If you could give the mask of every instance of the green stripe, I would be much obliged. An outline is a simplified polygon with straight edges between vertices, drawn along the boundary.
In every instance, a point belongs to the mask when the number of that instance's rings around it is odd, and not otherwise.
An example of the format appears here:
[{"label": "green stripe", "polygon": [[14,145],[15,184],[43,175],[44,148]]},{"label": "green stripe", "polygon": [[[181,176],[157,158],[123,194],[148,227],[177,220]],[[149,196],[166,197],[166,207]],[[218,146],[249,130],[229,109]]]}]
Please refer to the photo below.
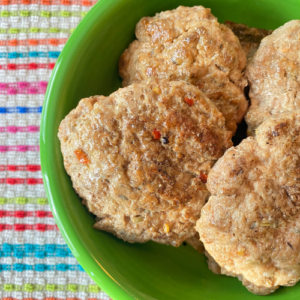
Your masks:
[{"label": "green stripe", "polygon": [[44,205],[48,204],[48,200],[45,198],[34,198],[20,197],[10,198],[0,197],[0,205],[9,204],[22,204],[20,205],[29,204],[35,204]]},{"label": "green stripe", "polygon": [[10,34],[29,33],[40,33],[38,32],[45,33],[65,33],[69,34],[73,32],[75,28],[69,29],[50,28],[39,28],[33,27],[31,28],[10,28],[8,29],[0,28],[0,34]]},{"label": "green stripe", "polygon": [[98,293],[102,290],[96,285],[89,285],[69,284],[65,285],[53,284],[40,285],[27,283],[28,284],[20,285],[11,284],[5,283],[7,284],[1,284],[0,287],[0,291],[11,292],[17,291],[28,292],[33,293],[31,292],[44,291],[48,291],[52,292],[59,291],[82,292]]},{"label": "green stripe", "polygon": [[85,16],[87,12],[75,11],[55,11],[51,12],[47,11],[33,11],[25,10],[22,10],[18,11],[1,11],[0,14],[1,17],[18,17],[16,16],[27,17],[36,16],[48,18],[53,17],[81,17],[81,18]]}]

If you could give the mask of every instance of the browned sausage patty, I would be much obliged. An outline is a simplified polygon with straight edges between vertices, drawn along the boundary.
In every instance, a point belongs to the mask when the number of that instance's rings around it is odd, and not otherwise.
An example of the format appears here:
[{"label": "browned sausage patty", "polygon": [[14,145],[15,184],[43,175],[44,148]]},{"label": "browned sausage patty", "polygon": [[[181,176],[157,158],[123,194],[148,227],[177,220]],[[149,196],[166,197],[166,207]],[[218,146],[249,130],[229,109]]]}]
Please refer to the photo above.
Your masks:
[{"label": "browned sausage patty", "polygon": [[234,34],[238,37],[242,47],[248,59],[251,58],[258,48],[262,39],[267,36],[271,34],[274,30],[270,30],[255,28],[250,27],[244,24],[232,22],[233,21],[225,21],[224,24],[232,30]]},{"label": "browned sausage patty", "polygon": [[242,71],[246,64],[246,56],[237,38],[230,29],[223,24],[219,24],[216,18],[211,14],[210,10],[201,6],[189,7],[181,6],[174,10],[162,12],[152,17],[142,18],[137,24],[135,33],[137,38],[121,56],[119,64],[120,75],[123,79],[123,86],[127,86],[135,82],[139,82],[151,78],[167,79],[171,81],[178,80],[184,80],[200,88],[224,115],[227,128],[235,132],[237,125],[242,119],[247,109],[248,104],[243,91],[246,81],[243,77]]},{"label": "browned sausage patty", "polygon": [[208,203],[203,207],[200,219],[197,223],[196,228],[206,249],[222,268],[222,273],[240,277],[250,291],[260,294],[267,294],[282,286],[294,285],[300,278],[300,134],[300,111],[284,113],[271,117],[265,121],[257,128],[255,137],[249,137],[236,147],[228,150],[225,154],[215,165],[209,174],[207,186],[211,194]]},{"label": "browned sausage patty", "polygon": [[85,202],[89,210],[97,216],[96,228],[110,232],[126,241],[143,243],[149,240],[178,246],[186,239],[196,234],[195,224],[200,215],[200,211],[209,195],[206,186],[206,176],[217,159],[221,157],[226,149],[232,145],[231,138],[232,133],[226,130],[224,117],[207,97],[197,87],[182,81],[174,82],[156,81],[144,82],[120,89],[108,97],[97,96],[81,100],[79,104],[61,123],[58,135],[60,139],[65,168],[72,180],[75,190]]},{"label": "browned sausage patty", "polygon": [[251,104],[245,118],[248,125],[249,134],[254,135],[256,129],[264,120],[272,115],[278,114],[287,111],[293,111],[300,108],[300,82],[299,78],[300,72],[300,20],[295,20],[289,22],[277,29],[269,36],[263,39],[259,48],[249,63],[246,70],[246,75],[249,81],[250,89],[249,95],[251,100]]}]

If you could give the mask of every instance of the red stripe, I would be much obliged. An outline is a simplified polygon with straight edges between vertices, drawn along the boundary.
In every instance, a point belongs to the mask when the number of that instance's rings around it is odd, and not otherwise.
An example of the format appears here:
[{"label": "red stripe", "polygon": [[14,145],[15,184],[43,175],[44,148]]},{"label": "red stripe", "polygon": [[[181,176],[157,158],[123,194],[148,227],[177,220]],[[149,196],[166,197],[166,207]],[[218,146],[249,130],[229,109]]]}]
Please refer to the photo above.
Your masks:
[{"label": "red stripe", "polygon": [[26,171],[33,172],[40,171],[41,169],[40,165],[34,165],[28,164],[30,165],[0,165],[0,171],[13,171],[11,172],[18,171]]},{"label": "red stripe", "polygon": [[49,45],[56,46],[60,44],[64,44],[67,42],[67,38],[56,39],[52,38],[53,39],[25,39],[19,40],[15,39],[9,40],[0,40],[0,46],[30,46],[45,45]]},{"label": "red stripe", "polygon": [[44,232],[45,231],[58,230],[58,229],[57,225],[38,224],[31,225],[27,224],[16,224],[12,225],[8,224],[0,224],[0,232],[6,230],[11,230],[18,231],[22,232],[28,230],[32,230]]},{"label": "red stripe", "polygon": [[39,184],[43,184],[43,179],[41,178],[25,178],[27,179],[21,178],[0,178],[0,184],[7,184],[12,185],[21,184],[34,185]]},{"label": "red stripe", "polygon": [[48,211],[10,211],[0,210],[0,218],[5,217],[26,218],[24,217],[36,217],[40,218],[53,217],[52,213]]},{"label": "red stripe", "polygon": [[52,70],[54,68],[55,64],[56,63],[35,63],[21,64],[17,64],[9,63],[11,64],[4,65],[0,65],[0,69],[7,70],[11,70],[32,69],[48,69]]}]

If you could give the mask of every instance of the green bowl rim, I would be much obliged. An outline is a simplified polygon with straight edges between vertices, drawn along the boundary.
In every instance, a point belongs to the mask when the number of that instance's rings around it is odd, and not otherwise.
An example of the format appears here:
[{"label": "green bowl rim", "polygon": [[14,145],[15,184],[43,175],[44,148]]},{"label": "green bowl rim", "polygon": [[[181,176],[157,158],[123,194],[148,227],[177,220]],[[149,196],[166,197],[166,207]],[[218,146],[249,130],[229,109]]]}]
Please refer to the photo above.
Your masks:
[{"label": "green bowl rim", "polygon": [[[87,273],[103,291],[107,293],[113,299],[131,300],[136,298],[126,290],[127,289],[110,276],[108,271],[104,269],[100,262],[96,260],[89,251],[86,246],[82,245],[81,241],[76,232],[70,224],[70,220],[66,211],[60,203],[54,201],[54,196],[51,187],[53,183],[53,175],[50,175],[51,169],[48,158],[51,150],[51,143],[46,137],[50,129],[46,121],[49,108],[51,104],[51,92],[55,85],[55,81],[59,80],[61,64],[65,56],[71,57],[77,49],[76,45],[93,25],[105,12],[112,3],[109,1],[101,0],[96,3],[78,25],[68,40],[61,53],[56,63],[51,75],[46,92],[44,100],[41,118],[40,137],[40,150],[42,174],[47,197],[57,225],[65,241],[77,260]],[[57,213],[59,209],[59,218]],[[116,0],[115,4],[120,1]]]}]

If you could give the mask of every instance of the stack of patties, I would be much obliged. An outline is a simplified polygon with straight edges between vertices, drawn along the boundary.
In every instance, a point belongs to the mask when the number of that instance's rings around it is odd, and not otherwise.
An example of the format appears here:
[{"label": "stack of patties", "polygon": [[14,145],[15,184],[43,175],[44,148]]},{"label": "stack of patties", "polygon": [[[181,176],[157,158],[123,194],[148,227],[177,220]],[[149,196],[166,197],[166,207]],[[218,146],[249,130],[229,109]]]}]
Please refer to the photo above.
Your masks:
[{"label": "stack of patties", "polygon": [[[220,24],[208,9],[201,6],[189,8],[182,7],[140,19],[136,27],[136,39],[121,56],[119,65],[124,87],[107,97],[95,96],[81,100],[79,104],[61,123],[59,133],[65,168],[72,180],[74,188],[90,211],[96,215],[95,228],[109,232],[126,241],[142,243],[152,240],[156,242],[178,246],[185,240],[202,253],[204,244],[210,267],[214,272],[238,277],[251,292],[258,294],[269,294],[281,286],[294,285],[300,278],[300,74],[300,21],[291,21],[273,32],[249,27],[231,22],[224,22],[227,26]],[[246,115],[249,137],[233,149],[231,139],[249,106],[243,91],[249,80],[251,105]],[[243,73],[246,65],[247,57],[246,80]]]},{"label": "stack of patties", "polygon": [[246,139],[237,147],[229,149],[213,168],[208,177],[208,189],[212,195],[202,210],[200,219],[196,227],[207,251],[218,264],[223,274],[238,277],[251,292],[258,294],[268,294],[274,291],[280,286],[292,286],[300,280],[300,111],[299,80],[300,21],[290,21],[262,40],[260,47],[250,60],[245,72],[249,81],[251,105],[246,116],[249,133],[254,136]]},{"label": "stack of patties", "polygon": [[[153,17],[145,17],[138,22],[135,33],[137,38],[122,55],[119,64],[120,75],[123,79],[123,86],[127,86],[133,83],[155,78],[171,81],[183,80],[192,84],[202,90],[224,115],[227,129],[235,133],[238,124],[243,118],[248,106],[244,93],[246,82],[242,73],[246,64],[246,57],[238,39],[229,28],[219,23],[210,10],[201,6],[189,8],[181,6],[174,10],[162,12]],[[186,241],[202,253],[203,246],[197,235]]]},{"label": "stack of patties", "polygon": [[180,7],[172,11],[163,12],[152,18],[144,18],[136,25],[136,35],[138,39],[131,44],[120,59],[120,73],[123,78],[123,88],[107,97],[97,96],[81,100],[78,106],[62,121],[59,132],[65,168],[72,180],[74,188],[90,211],[96,215],[95,228],[110,232],[126,241],[143,243],[149,240],[177,246],[190,238],[195,242],[195,247],[201,247],[199,237],[195,239],[195,226],[203,206],[210,195],[206,187],[207,176],[215,163],[232,144],[231,138],[244,115],[248,105],[243,92],[246,82],[242,73],[246,63],[246,56],[237,38],[229,28],[219,23],[209,10],[201,6],[192,8]]},{"label": "stack of patties", "polygon": [[[109,232],[126,241],[142,243],[152,240],[156,242],[178,246],[185,240],[202,252],[203,247],[199,239],[204,243],[210,267],[214,272],[238,277],[249,290],[257,294],[268,294],[282,285],[294,285],[300,279],[300,219],[298,209],[300,205],[300,159],[299,84],[300,21],[292,21],[273,32],[261,30],[230,22],[221,25],[208,9],[199,6],[190,8],[182,7],[141,19],[136,27],[136,39],[121,56],[119,65],[124,87],[107,97],[97,96],[84,99],[61,123],[59,134],[65,167],[72,180],[74,188],[90,211],[96,215],[95,228]],[[238,147],[229,149],[232,145],[231,140],[249,105],[243,92],[247,82],[243,74],[248,56],[246,76],[250,85],[251,105],[246,116],[250,134],[256,136],[245,139]]]},{"label": "stack of patties", "polygon": [[241,122],[248,106],[244,93],[246,82],[242,72],[246,65],[246,56],[238,39],[228,27],[217,22],[217,18],[212,15],[210,10],[201,6],[191,7],[181,6],[174,10],[162,12],[152,17],[142,18],[137,24],[135,33],[137,38],[122,55],[119,64],[120,75],[123,79],[123,87],[151,78],[164,79],[170,81],[182,80],[190,83],[202,90],[225,117],[227,128],[234,133],[237,128],[237,124]]}]

